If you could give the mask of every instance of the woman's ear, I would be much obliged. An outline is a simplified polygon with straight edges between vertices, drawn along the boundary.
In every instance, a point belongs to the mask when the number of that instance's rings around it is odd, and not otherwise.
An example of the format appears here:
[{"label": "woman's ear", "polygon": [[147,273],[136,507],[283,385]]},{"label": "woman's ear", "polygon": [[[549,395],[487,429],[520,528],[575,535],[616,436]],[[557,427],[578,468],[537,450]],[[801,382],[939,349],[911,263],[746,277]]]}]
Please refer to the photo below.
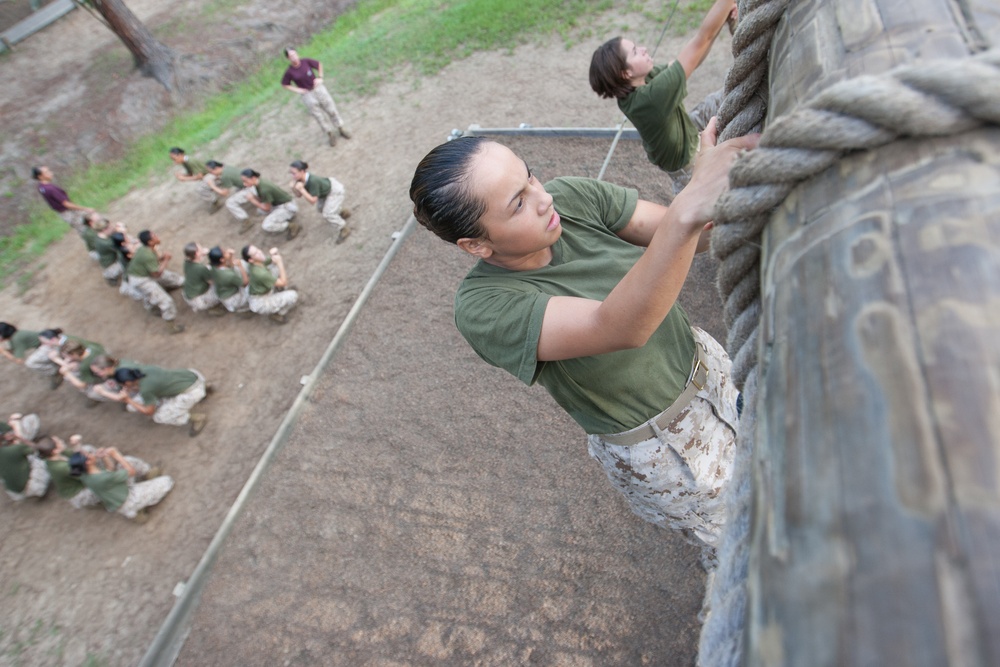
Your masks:
[{"label": "woman's ear", "polygon": [[456,243],[457,246],[466,252],[481,259],[485,259],[492,255],[493,252],[486,239],[478,238],[461,238]]}]

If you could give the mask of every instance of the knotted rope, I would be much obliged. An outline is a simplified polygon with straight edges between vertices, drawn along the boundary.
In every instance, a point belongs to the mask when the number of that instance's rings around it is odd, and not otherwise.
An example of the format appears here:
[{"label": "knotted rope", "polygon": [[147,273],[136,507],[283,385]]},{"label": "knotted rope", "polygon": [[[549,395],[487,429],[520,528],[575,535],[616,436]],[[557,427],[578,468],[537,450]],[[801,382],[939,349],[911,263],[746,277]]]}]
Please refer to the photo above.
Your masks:
[{"label": "knotted rope", "polygon": [[[761,308],[760,285],[760,239],[772,211],[800,183],[830,167],[849,152],[877,148],[904,137],[945,136],[967,131],[985,123],[1000,124],[1000,52],[989,51],[968,59],[931,62],[897,68],[880,76],[863,76],[832,86],[800,109],[773,122],[762,135],[759,148],[738,159],[730,173],[731,190],[717,203],[712,243],[713,255],[720,260],[719,285],[728,332],[727,347],[733,359],[732,379],[744,390],[745,408],[737,444],[733,475],[727,488],[728,518],[713,584],[709,594],[711,613],[701,631],[698,663],[704,667],[735,667],[742,664],[750,538],[751,475],[757,412],[757,340]],[[726,98],[719,113],[721,141],[761,129],[767,111],[769,51],[773,36],[790,0],[740,0],[740,22],[733,40],[734,61],[726,80]]]}]

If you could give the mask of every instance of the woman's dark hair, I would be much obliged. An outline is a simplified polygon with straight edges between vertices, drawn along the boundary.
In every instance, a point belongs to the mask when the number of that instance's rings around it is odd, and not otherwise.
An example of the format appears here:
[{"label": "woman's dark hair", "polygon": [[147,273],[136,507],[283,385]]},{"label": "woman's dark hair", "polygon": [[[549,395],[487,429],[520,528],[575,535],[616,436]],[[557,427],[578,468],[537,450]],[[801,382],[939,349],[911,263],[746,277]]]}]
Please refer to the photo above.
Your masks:
[{"label": "woman's dark hair", "polygon": [[286,47],[283,49],[283,53],[286,58],[288,57],[290,51],[294,51],[293,50],[297,52],[297,49],[294,47]]},{"label": "woman's dark hair", "polygon": [[215,160],[209,160],[205,163],[207,168],[213,169],[223,167],[223,163],[221,163]]},{"label": "woman's dark hair", "polygon": [[224,258],[224,252],[220,246],[216,246],[211,248],[208,254],[209,261],[212,266],[215,267],[221,266]]},{"label": "woman's dark hair", "polygon": [[250,245],[245,245],[241,250],[241,255],[244,261],[250,262]]},{"label": "woman's dark hair", "polygon": [[184,246],[183,253],[184,251],[185,258],[191,261],[195,261],[198,251],[198,244],[195,242],[190,242]]},{"label": "woman's dark hair", "polygon": [[290,167],[294,168],[300,171],[308,171],[308,164],[300,160],[294,160],[290,165]]},{"label": "woman's dark hair", "polygon": [[471,191],[468,182],[471,161],[489,140],[482,137],[462,137],[438,146],[425,156],[416,168],[410,187],[410,198],[414,205],[414,215],[418,222],[447,242],[455,243],[462,238],[485,238],[485,230],[480,221],[487,209],[486,201],[476,198]]},{"label": "woman's dark hair", "polygon": [[592,88],[601,98],[613,98],[620,99],[625,97],[635,89],[625,77],[624,72],[628,67],[625,56],[621,52],[621,37],[615,37],[601,45],[593,54],[589,74],[589,80]]},{"label": "woman's dark hair", "polygon": [[39,332],[39,338],[47,338],[45,339],[56,338],[62,334],[62,328],[50,328]]},{"label": "woman's dark hair", "polygon": [[148,246],[152,238],[152,234],[150,230],[142,230],[138,235],[139,240],[144,246]]},{"label": "woman's dark hair", "polygon": [[117,383],[122,384],[135,381],[142,379],[145,375],[141,370],[134,368],[118,368],[114,373],[113,378]]},{"label": "woman's dark hair", "polygon": [[112,243],[116,250],[123,254],[127,255],[127,250],[125,246],[125,235],[121,232],[113,232],[110,236]]},{"label": "woman's dark hair", "polygon": [[178,147],[173,147],[169,149],[169,153],[172,155],[184,155],[185,151],[182,149]]},{"label": "woman's dark hair", "polygon": [[6,322],[0,322],[0,339],[8,339],[14,335],[17,331],[17,328],[13,325]]},{"label": "woman's dark hair", "polygon": [[31,175],[34,180],[39,180],[42,172],[42,167],[38,166],[34,166],[31,170]]},{"label": "woman's dark hair", "polygon": [[249,178],[259,178],[261,173],[249,168],[247,168],[241,171],[241,176]]},{"label": "woman's dark hair", "polygon": [[87,456],[82,452],[74,452],[69,459],[69,474],[74,477],[78,477],[86,473],[87,463]]}]

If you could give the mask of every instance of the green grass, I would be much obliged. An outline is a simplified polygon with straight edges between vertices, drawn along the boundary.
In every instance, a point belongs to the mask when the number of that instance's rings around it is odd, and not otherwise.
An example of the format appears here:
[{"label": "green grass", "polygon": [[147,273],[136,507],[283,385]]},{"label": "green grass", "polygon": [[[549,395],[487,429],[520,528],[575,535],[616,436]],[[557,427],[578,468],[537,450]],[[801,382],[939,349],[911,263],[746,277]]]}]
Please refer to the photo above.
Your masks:
[{"label": "green grass", "polygon": [[[431,75],[450,63],[476,52],[501,48],[509,51],[523,43],[556,35],[568,45],[576,32],[603,28],[586,24],[588,19],[612,8],[612,0],[540,0],[518,3],[503,0],[363,0],[306,44],[299,45],[300,52],[323,62],[327,71],[336,72],[335,95],[369,95],[409,62],[420,75]],[[168,169],[167,151],[174,144],[193,153],[231,127],[260,114],[262,106],[288,102],[288,94],[276,84],[288,62],[277,53],[242,82],[202,103],[199,109],[175,118],[163,130],[137,140],[122,159],[93,166],[64,184],[74,200],[99,209],[148,182],[151,174]],[[19,227],[14,235],[0,240],[0,282],[38,256],[67,230],[41,203],[30,212],[29,222]],[[223,13],[234,0],[219,0],[207,6],[205,14]],[[711,0],[696,0],[690,4],[703,14]],[[673,3],[663,3],[652,3],[667,13]]]}]

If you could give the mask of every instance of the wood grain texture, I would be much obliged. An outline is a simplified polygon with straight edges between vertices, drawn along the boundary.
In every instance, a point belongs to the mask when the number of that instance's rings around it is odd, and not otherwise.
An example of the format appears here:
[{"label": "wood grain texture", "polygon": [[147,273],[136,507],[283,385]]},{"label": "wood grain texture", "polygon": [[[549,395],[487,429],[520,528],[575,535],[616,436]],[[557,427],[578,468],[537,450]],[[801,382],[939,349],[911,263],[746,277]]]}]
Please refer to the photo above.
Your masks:
[{"label": "wood grain texture", "polygon": [[[984,128],[955,137],[899,141],[880,150],[853,155],[799,187],[774,214],[763,246],[761,365],[747,663],[751,665],[1000,665],[1000,498],[1000,129]],[[835,82],[930,58],[963,58],[978,48],[957,3],[942,1],[839,0],[795,3],[776,37],[771,62],[771,118],[787,112]],[[977,4],[979,13],[996,12],[996,5]]]}]

